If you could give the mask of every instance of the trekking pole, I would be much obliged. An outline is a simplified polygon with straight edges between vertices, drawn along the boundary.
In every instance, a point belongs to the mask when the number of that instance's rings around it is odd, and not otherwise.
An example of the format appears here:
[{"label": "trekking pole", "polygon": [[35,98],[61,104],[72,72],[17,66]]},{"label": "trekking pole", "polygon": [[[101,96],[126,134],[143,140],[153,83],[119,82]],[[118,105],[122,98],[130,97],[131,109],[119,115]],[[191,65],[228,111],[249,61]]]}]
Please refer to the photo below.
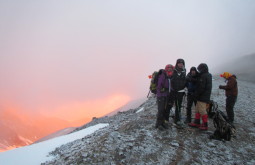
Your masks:
[{"label": "trekking pole", "polygon": [[148,99],[150,93],[150,89],[147,96]]}]

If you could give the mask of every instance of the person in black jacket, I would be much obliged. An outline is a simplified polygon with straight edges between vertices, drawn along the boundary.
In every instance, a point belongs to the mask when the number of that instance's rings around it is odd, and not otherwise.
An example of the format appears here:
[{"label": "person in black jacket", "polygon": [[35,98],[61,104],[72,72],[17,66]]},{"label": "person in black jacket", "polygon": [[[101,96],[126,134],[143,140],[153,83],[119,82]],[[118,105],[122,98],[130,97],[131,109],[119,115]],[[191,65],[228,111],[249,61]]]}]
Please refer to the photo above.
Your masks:
[{"label": "person in black jacket", "polygon": [[[212,89],[212,75],[209,73],[207,64],[203,63],[201,63],[198,67],[199,76],[197,86],[197,88],[195,92],[195,96],[197,101],[196,107],[195,111],[196,109],[195,119],[193,123],[189,123],[189,126],[194,127],[196,127],[202,130],[207,130],[208,128],[208,117],[206,109],[206,105],[210,102],[210,98]],[[200,124],[200,118],[202,117],[203,124]]]},{"label": "person in black jacket", "polygon": [[196,105],[196,100],[194,96],[195,91],[197,86],[198,74],[196,67],[191,67],[190,71],[187,75],[186,77],[188,93],[187,96],[187,101],[186,118],[185,123],[191,123],[191,116],[192,112],[191,110],[193,103]]},{"label": "person in black jacket", "polygon": [[167,109],[171,109],[173,105],[174,102],[175,106],[175,112],[174,123],[178,125],[179,126],[183,126],[183,124],[181,121],[181,108],[183,97],[185,93],[184,89],[186,86],[186,74],[185,63],[183,59],[178,59],[176,63],[175,67],[171,80],[171,90],[170,92],[168,105]]}]

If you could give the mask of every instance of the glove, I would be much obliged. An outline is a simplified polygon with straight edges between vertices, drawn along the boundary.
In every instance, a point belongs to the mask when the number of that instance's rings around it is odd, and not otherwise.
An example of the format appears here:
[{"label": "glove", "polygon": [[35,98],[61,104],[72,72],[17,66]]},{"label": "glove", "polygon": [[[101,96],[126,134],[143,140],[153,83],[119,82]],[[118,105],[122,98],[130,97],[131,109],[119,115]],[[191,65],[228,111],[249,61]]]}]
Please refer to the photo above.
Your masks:
[{"label": "glove", "polygon": [[223,86],[221,85],[219,85],[219,89],[223,89]]}]

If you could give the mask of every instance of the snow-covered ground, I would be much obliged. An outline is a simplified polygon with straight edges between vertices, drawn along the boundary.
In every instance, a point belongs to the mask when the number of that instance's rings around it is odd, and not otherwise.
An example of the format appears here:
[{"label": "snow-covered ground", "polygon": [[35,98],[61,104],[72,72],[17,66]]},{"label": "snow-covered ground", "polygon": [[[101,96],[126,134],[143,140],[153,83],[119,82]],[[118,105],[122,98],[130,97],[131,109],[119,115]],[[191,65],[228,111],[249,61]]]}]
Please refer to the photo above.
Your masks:
[{"label": "snow-covered ground", "polygon": [[109,125],[107,124],[98,124],[96,125],[95,125],[74,133],[58,137],[55,138],[50,140],[28,146],[22,147],[8,151],[1,153],[0,154],[0,164],[3,165],[16,165],[20,164],[21,165],[38,165],[46,161],[48,161],[52,159],[54,157],[47,155],[56,148],[59,147],[64,144],[83,138],[88,135],[93,133],[98,130],[107,126]]}]

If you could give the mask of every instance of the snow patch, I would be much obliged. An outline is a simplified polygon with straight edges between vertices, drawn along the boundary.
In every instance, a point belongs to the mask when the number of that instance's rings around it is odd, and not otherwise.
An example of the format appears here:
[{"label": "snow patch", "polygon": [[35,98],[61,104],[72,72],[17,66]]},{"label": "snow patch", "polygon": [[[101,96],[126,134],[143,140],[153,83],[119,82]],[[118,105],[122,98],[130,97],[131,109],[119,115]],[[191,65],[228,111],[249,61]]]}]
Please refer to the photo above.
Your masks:
[{"label": "snow patch", "polygon": [[140,108],[136,113],[138,113],[142,111],[144,111],[144,107]]},{"label": "snow patch", "polygon": [[50,160],[54,158],[52,156],[48,156],[49,152],[53,151],[55,148],[59,147],[64,144],[80,139],[86,136],[91,134],[100,129],[108,126],[109,124],[105,123],[101,123],[87,128],[74,133],[54,138],[54,139],[49,140],[41,142],[42,143],[33,144],[29,146],[22,147],[11,150],[1,153],[0,154],[0,159],[1,165],[15,165],[19,164],[34,165],[38,165],[42,163]]}]

